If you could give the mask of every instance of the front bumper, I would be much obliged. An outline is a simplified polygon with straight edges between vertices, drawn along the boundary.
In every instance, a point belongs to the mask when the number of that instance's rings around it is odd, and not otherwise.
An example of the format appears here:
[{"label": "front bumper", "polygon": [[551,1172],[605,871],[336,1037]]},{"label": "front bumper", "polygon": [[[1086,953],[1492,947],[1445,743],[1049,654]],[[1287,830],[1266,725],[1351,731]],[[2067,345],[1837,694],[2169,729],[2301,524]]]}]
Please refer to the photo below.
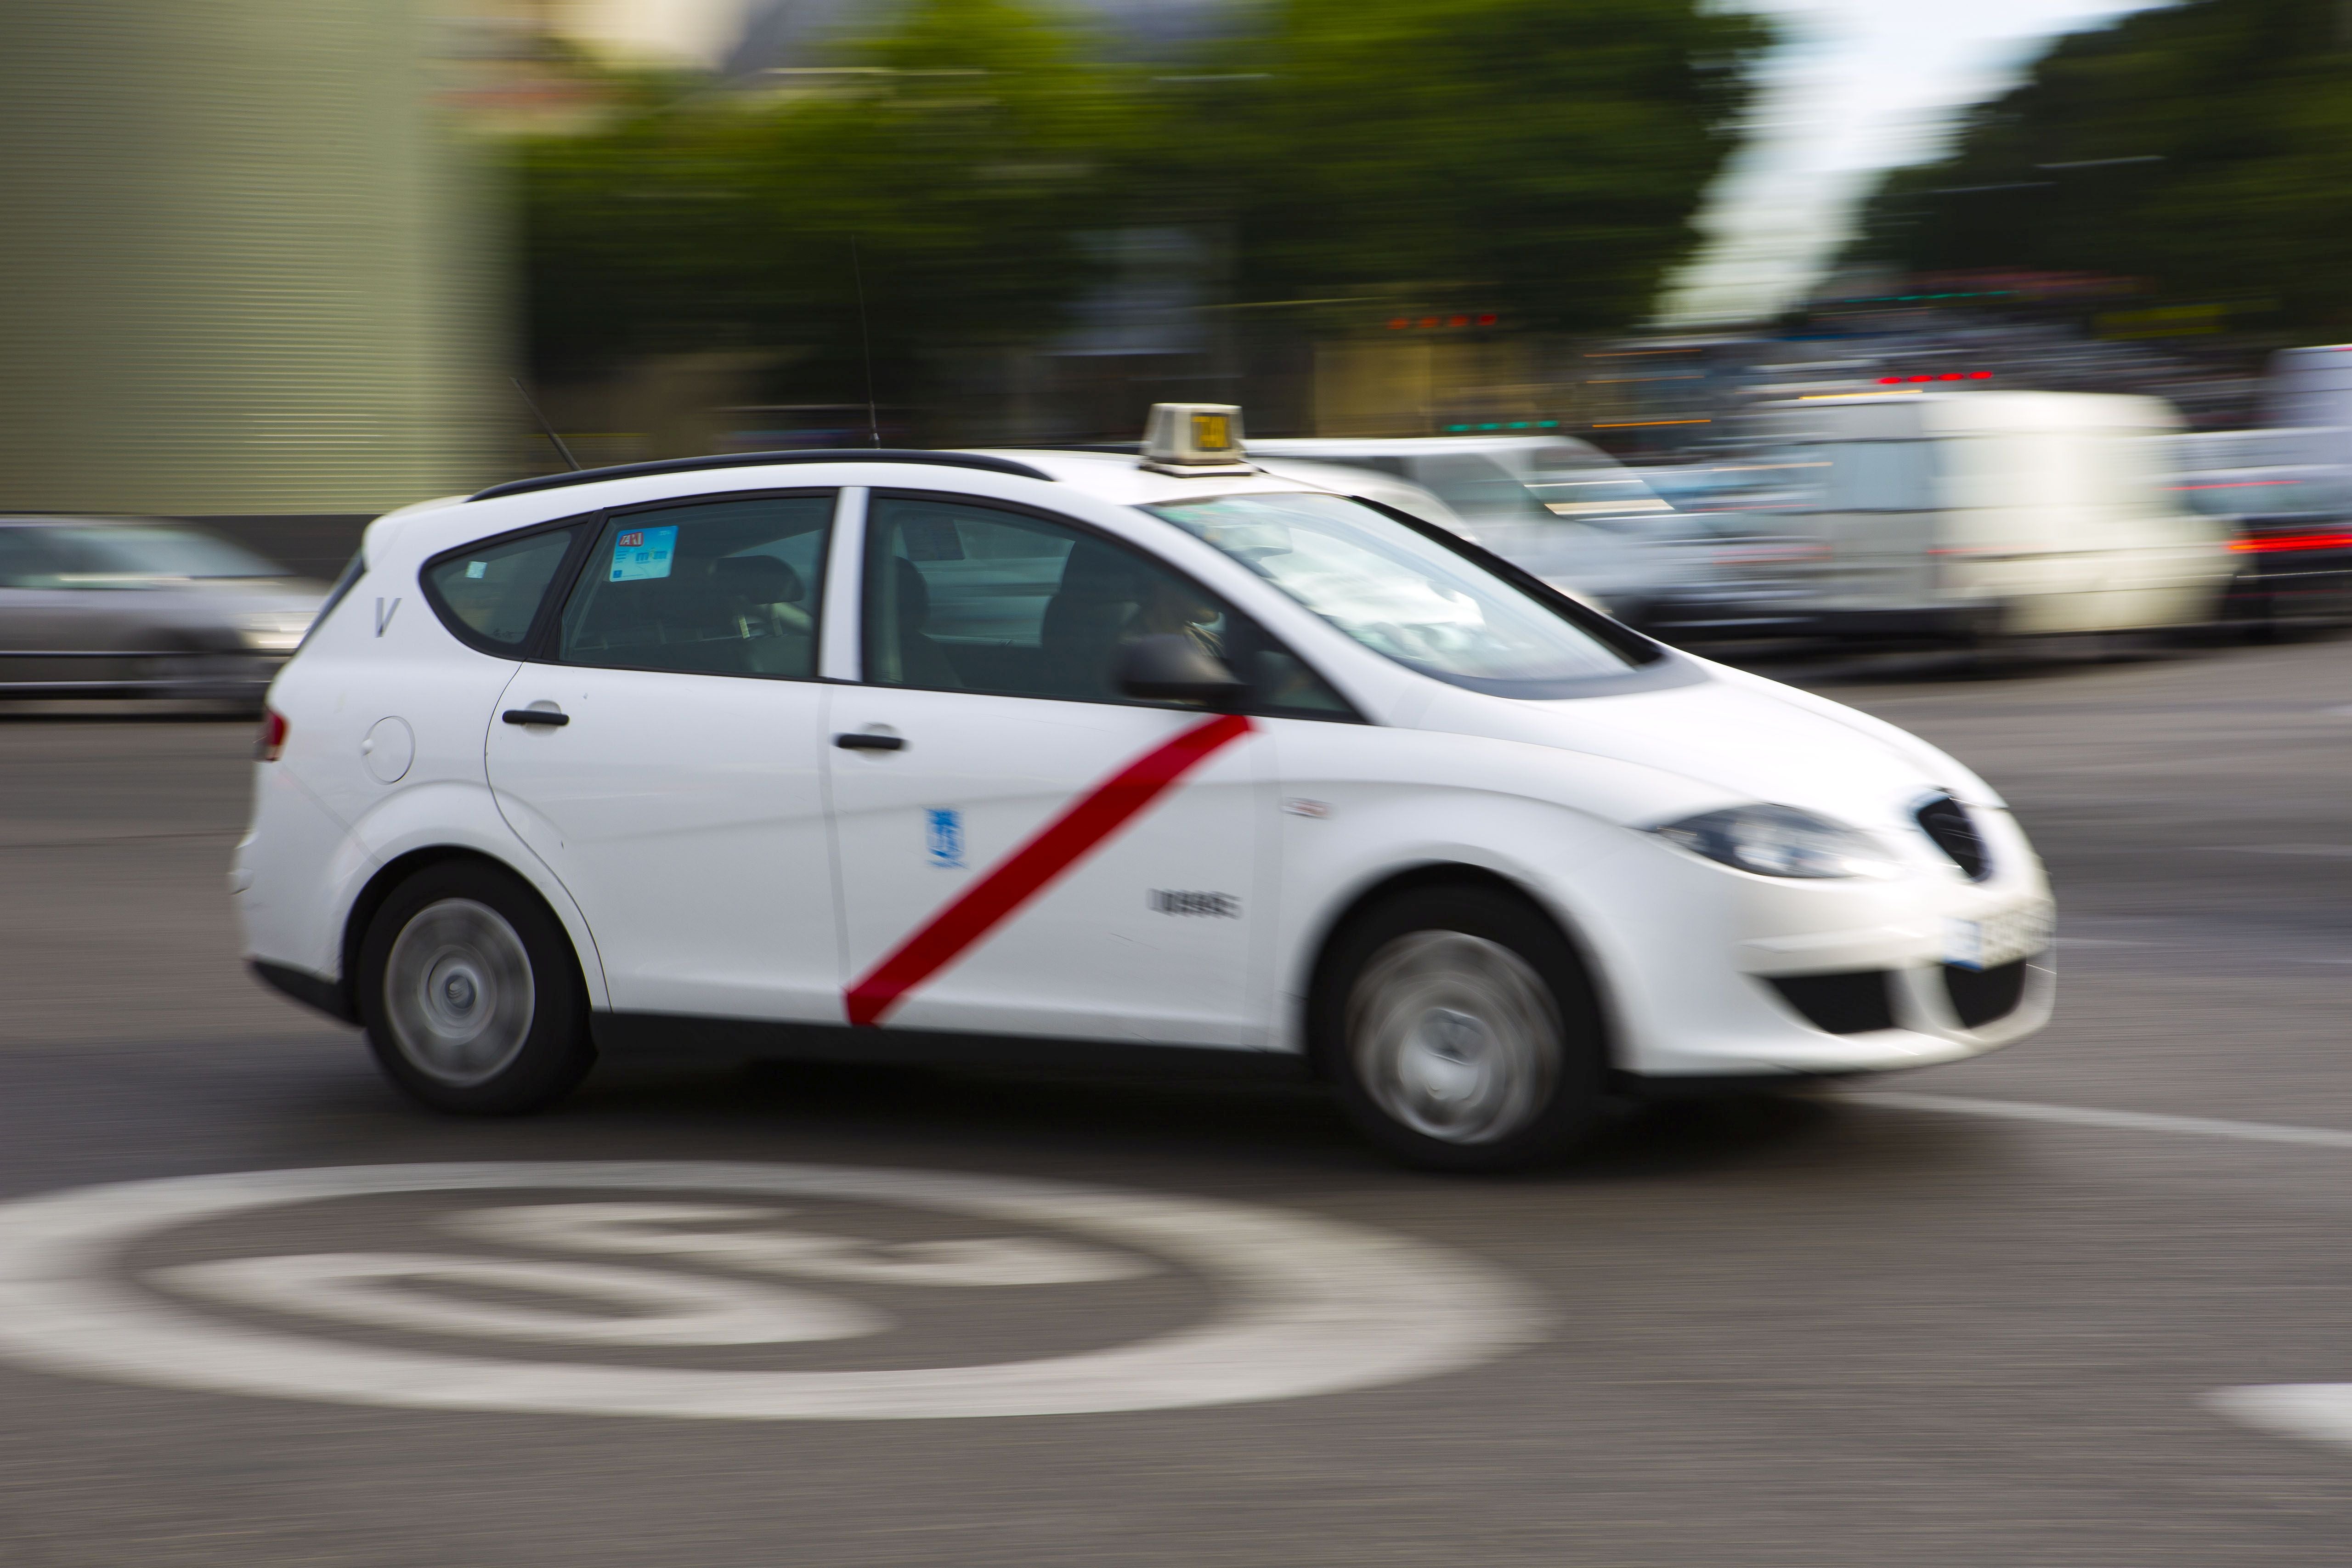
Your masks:
[{"label": "front bumper", "polygon": [[[1947,964],[1953,921],[1985,922],[2048,905],[2049,890],[2037,858],[2006,811],[1971,810],[1994,858],[1989,879],[1975,884],[1927,853],[1914,853],[1906,875],[1886,881],[1773,879],[1725,868],[1658,842],[1646,842],[1584,870],[1570,904],[1600,971],[1618,1070],[1637,1079],[1706,1079],[1885,1071],[1961,1060],[2023,1039],[2047,1024],[2055,1002],[2055,973],[2049,952],[2031,953],[1985,978]],[[1811,999],[1843,984],[1850,996],[1876,986],[1882,1016],[1822,1010]]]}]

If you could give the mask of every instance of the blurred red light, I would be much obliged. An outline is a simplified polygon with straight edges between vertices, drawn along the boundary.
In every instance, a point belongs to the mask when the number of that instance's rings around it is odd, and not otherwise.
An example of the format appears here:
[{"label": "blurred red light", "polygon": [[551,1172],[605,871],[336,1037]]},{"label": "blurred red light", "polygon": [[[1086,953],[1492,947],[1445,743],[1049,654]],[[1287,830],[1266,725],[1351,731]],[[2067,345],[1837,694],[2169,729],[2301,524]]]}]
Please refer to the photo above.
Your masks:
[{"label": "blurred red light", "polygon": [[274,710],[265,707],[257,741],[256,754],[257,761],[275,762],[280,759],[289,731],[289,725],[285,717]]},{"label": "blurred red light", "polygon": [[2303,550],[2352,549],[2352,533],[2338,531],[2308,532],[2310,533],[2247,536],[2232,540],[2231,549],[2242,552],[2273,552]]},{"label": "blurred red light", "polygon": [[1396,318],[1388,321],[1387,326],[1389,330],[1406,330],[1410,325],[1409,320],[1404,318]]},{"label": "blurred red light", "polygon": [[1938,379],[1946,381],[1957,381],[1964,378],[1960,373],[1943,373]]},{"label": "blurred red light", "polygon": [[1899,376],[1886,376],[1879,378],[1879,384],[1897,384],[1901,383],[1903,378]]},{"label": "blurred red light", "polygon": [[1971,372],[1969,379],[1990,379],[1993,373],[1987,371]]},{"label": "blurred red light", "polygon": [[1457,315],[1451,318],[1448,324],[1453,327],[1456,328],[1466,327],[1469,323],[1469,317],[1461,315]]},{"label": "blurred red light", "polygon": [[1481,314],[1477,319],[1477,324],[1481,326],[1491,326],[1496,324],[1497,317],[1494,314]]},{"label": "blurred red light", "polygon": [[1908,380],[1913,383],[1926,383],[1930,381],[1934,378],[1926,374],[1912,375]]},{"label": "blurred red light", "polygon": [[1420,325],[1424,330],[1436,328],[1439,324],[1439,320],[1436,316],[1421,319]]}]

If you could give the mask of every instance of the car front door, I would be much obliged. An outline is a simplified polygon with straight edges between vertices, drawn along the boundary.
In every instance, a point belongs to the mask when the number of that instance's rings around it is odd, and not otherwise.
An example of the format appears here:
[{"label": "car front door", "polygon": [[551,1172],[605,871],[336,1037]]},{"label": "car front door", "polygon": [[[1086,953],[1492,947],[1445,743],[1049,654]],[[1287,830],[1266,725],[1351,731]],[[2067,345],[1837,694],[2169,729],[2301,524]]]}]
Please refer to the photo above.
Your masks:
[{"label": "car front door", "polygon": [[842,886],[847,1016],[853,1023],[917,1029],[1244,1047],[1266,1043],[1257,936],[1274,930],[1269,742],[1248,717],[1122,695],[1115,673],[1124,647],[1138,636],[1182,634],[1222,654],[1234,620],[1199,588],[1136,549],[1062,520],[948,497],[876,491],[864,520],[861,682],[835,689],[827,752]]},{"label": "car front door", "polygon": [[698,500],[603,517],[546,646],[517,670],[488,724],[488,771],[501,813],[572,894],[590,925],[615,1010],[825,1023],[841,1020],[839,954],[819,752],[829,690],[816,680],[818,624],[834,494],[803,492]]}]

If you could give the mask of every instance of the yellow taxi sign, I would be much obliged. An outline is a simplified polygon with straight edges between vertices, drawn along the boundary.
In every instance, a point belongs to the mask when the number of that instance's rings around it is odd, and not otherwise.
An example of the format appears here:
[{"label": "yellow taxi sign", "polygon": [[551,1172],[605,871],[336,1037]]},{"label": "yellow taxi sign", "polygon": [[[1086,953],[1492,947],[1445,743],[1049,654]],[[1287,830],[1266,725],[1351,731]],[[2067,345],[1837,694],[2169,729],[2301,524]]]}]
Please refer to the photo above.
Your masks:
[{"label": "yellow taxi sign", "polygon": [[1244,467],[1241,408],[1231,405],[1163,403],[1152,405],[1142,446],[1144,466],[1171,472],[1197,472],[1208,468],[1229,471]]}]

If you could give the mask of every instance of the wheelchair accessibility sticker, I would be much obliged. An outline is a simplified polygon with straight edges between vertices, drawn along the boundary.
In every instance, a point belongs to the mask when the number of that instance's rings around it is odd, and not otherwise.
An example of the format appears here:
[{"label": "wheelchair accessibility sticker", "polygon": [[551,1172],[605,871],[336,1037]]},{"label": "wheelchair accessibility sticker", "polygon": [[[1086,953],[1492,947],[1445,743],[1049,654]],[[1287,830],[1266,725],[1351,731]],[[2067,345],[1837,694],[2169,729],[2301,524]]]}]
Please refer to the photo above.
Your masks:
[{"label": "wheelchair accessibility sticker", "polygon": [[926,811],[928,854],[930,864],[940,868],[960,868],[964,866],[964,834],[960,812],[954,809],[932,808]]}]

